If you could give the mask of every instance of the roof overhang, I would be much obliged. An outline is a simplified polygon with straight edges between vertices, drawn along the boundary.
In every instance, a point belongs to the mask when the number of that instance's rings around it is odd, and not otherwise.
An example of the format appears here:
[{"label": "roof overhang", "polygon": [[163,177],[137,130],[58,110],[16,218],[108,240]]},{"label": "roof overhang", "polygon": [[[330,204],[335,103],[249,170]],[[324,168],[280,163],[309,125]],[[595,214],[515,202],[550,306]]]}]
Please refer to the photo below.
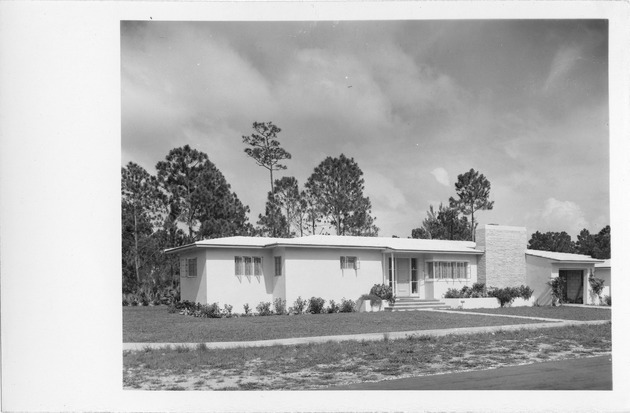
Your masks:
[{"label": "roof overhang", "polygon": [[562,260],[558,260],[550,259],[552,262],[552,264],[556,264],[567,265],[571,264],[586,265],[594,265],[601,261],[578,261]]},{"label": "roof overhang", "polygon": [[445,250],[433,250],[421,249],[423,250],[415,249],[402,249],[384,248],[384,253],[412,253],[435,254],[453,254],[476,255],[483,255],[484,253],[483,251],[475,250],[466,251],[458,250],[451,251]]},{"label": "roof overhang", "polygon": [[187,245],[171,248],[163,251],[167,254],[180,253],[186,251],[195,249],[214,248],[220,248],[224,249],[227,248],[250,249],[263,249],[268,247],[268,245],[261,246],[249,245],[251,246],[243,245],[217,244],[208,245],[198,244],[187,244]]},{"label": "roof overhang", "polygon": [[380,251],[386,253],[409,253],[440,254],[453,254],[476,255],[482,255],[484,251],[474,250],[465,251],[459,250],[451,250],[409,249],[396,249],[388,247],[378,246],[362,246],[352,245],[330,244],[326,245],[312,244],[299,244],[279,243],[276,242],[263,245],[207,244],[197,244],[197,243],[171,248],[164,251],[167,254],[171,254],[185,252],[190,250],[207,248],[234,249],[257,249],[276,248],[280,247],[287,248],[293,248],[338,249],[365,250]]}]

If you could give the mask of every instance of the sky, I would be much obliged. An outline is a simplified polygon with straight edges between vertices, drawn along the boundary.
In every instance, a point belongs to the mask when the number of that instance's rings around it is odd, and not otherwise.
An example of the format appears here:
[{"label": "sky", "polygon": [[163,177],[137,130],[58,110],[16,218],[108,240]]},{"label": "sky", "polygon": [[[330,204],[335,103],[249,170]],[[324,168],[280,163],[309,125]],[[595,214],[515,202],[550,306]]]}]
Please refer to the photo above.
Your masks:
[{"label": "sky", "polygon": [[263,211],[269,184],[268,172],[245,155],[241,136],[253,133],[252,122],[272,122],[282,130],[278,136],[281,146],[293,155],[284,171],[275,172],[274,177],[295,176],[302,187],[317,165],[327,157],[343,155],[354,158],[365,175],[365,195],[369,197],[380,236],[410,237],[412,229],[420,226],[430,205],[448,204],[458,175],[475,168],[491,182],[490,200],[494,201],[494,209],[474,214],[480,224],[525,226],[530,234],[536,231],[567,231],[574,239],[583,227],[595,233],[609,224],[608,27],[605,20],[412,20],[404,21],[236,22],[121,22],[122,166],[135,161],[154,175],[156,165],[172,149],[187,144],[209,155],[243,203],[251,207],[250,222],[255,223]]}]

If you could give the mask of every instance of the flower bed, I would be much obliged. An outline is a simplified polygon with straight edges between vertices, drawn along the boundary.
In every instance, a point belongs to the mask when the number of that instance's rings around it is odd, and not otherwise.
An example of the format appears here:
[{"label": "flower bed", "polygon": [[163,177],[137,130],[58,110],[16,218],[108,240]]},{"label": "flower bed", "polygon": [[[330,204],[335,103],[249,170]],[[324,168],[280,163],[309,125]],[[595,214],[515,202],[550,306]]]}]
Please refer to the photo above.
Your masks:
[{"label": "flower bed", "polygon": [[[442,300],[444,303],[452,308],[472,309],[487,308],[497,308],[501,307],[499,300],[494,297],[484,297],[482,298],[443,298]],[[519,297],[514,299],[514,301],[508,306],[513,307],[518,307],[533,306],[534,303],[531,299],[527,300]]]}]

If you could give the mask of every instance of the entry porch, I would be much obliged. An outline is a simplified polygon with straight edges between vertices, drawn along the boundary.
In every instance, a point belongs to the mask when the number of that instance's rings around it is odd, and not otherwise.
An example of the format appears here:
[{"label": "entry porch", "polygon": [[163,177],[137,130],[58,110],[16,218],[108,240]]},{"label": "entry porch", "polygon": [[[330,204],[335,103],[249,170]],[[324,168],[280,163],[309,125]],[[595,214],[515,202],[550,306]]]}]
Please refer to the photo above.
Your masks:
[{"label": "entry porch", "polygon": [[383,283],[389,285],[397,299],[436,300],[442,298],[449,288],[460,289],[465,286],[472,286],[477,280],[477,255],[404,252],[397,252],[391,251],[383,254]]}]

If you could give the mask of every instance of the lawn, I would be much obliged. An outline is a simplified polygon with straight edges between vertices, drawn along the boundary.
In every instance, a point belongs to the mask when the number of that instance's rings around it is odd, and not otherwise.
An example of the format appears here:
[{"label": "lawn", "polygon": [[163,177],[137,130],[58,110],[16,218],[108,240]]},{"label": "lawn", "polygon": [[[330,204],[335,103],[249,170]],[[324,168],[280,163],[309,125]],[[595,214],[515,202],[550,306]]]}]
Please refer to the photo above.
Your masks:
[{"label": "lawn", "polygon": [[461,336],[445,336],[439,337],[419,336],[388,341],[386,334],[381,341],[350,341],[300,345],[210,350],[202,345],[195,349],[180,347],[123,352],[123,372],[124,388],[152,390],[291,390],[324,389],[329,386],[402,377],[419,376],[460,371],[481,370],[511,365],[611,354],[611,325],[606,324],[562,327],[552,329],[507,331]]},{"label": "lawn", "polygon": [[595,320],[611,320],[611,311],[609,307],[601,307],[593,308],[562,306],[557,307],[549,306],[542,306],[540,307],[510,307],[490,309],[483,309],[457,310],[466,313],[488,313],[500,315],[508,315],[549,318],[555,319],[584,321]]},{"label": "lawn", "polygon": [[123,342],[190,343],[261,340],[300,337],[405,331],[521,324],[537,322],[533,320],[459,313],[455,314],[422,311],[363,313],[346,313],[311,315],[226,318],[222,319],[198,318],[181,315],[177,313],[169,314],[165,306],[155,307],[123,307]]}]

